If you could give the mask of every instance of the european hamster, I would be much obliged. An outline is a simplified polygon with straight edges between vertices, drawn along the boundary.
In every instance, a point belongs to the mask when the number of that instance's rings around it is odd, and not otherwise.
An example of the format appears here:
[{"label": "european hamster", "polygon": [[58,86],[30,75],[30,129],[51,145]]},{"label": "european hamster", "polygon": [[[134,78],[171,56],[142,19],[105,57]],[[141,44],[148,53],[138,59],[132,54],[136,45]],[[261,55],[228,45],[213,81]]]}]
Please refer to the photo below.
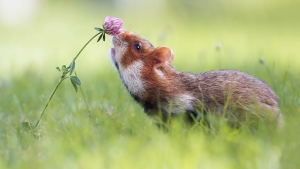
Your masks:
[{"label": "european hamster", "polygon": [[280,125],[282,122],[281,113],[278,104],[278,98],[269,86],[261,80],[250,75],[236,70],[216,70],[195,74],[184,72],[180,72],[173,68],[171,64],[174,58],[172,50],[167,47],[155,47],[147,40],[132,32],[124,29],[120,34],[116,35],[112,38],[113,47],[111,50],[111,59],[113,64],[117,70],[123,83],[130,94],[144,109],[145,113],[152,115],[156,115],[160,109],[164,118],[183,113],[187,114],[195,119],[199,119],[199,112],[208,113],[212,113],[219,117],[224,114],[229,123],[234,123],[244,121],[248,118],[255,119],[259,118],[266,119],[271,119]]}]

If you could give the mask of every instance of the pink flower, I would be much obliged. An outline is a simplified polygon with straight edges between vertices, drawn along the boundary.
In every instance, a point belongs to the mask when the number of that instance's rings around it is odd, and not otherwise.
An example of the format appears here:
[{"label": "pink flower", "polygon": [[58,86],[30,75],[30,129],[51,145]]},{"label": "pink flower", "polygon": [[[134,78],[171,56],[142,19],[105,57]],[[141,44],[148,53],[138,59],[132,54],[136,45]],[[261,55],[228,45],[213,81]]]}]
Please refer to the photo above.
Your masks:
[{"label": "pink flower", "polygon": [[105,31],[105,33],[109,34],[110,35],[116,35],[120,33],[121,31],[121,29],[123,22],[121,19],[108,16],[105,19],[103,26],[103,27]]}]

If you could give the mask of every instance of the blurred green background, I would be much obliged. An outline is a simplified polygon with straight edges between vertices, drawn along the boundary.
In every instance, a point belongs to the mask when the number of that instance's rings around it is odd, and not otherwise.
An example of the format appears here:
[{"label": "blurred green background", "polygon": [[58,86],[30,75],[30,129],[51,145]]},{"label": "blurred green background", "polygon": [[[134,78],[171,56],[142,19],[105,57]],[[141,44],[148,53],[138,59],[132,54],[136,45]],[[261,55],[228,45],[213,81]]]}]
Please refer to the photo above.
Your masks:
[{"label": "blurred green background", "polygon": [[[93,0],[80,1],[52,0],[0,0],[0,168],[73,168],[273,168],[299,168],[300,136],[299,132],[300,92],[299,70],[300,58],[299,50],[300,40],[300,0],[233,0],[229,1],[219,0],[109,0],[105,1]],[[143,109],[132,100],[121,83],[117,73],[110,62],[109,51],[112,45],[110,36],[105,42],[92,41],[82,53],[76,61],[76,71],[82,82],[82,89],[86,96],[89,108],[86,105],[81,94],[75,93],[69,81],[63,82],[50,104],[39,126],[38,132],[41,136],[37,139],[19,131],[19,126],[24,120],[34,124],[40,115],[46,101],[61,75],[55,68],[69,64],[84,44],[97,33],[93,27],[101,27],[106,15],[121,18],[124,22],[123,28],[133,31],[152,42],[154,46],[168,46],[174,51],[175,57],[172,65],[180,71],[201,72],[217,69],[238,69],[260,78],[267,82],[280,98],[280,106],[284,116],[285,126],[283,132],[279,132],[260,129],[254,134],[245,129],[237,130],[226,127],[222,122],[212,131],[202,126],[195,126],[191,129],[184,124],[174,125],[169,133],[160,132],[148,117],[143,113]]]},{"label": "blurred green background", "polygon": [[[94,27],[101,26],[106,16],[120,17],[124,22],[124,28],[134,31],[150,41],[156,46],[169,46],[175,53],[174,65],[181,70],[190,71],[202,71],[219,68],[230,69],[251,69],[259,65],[255,64],[262,58],[271,64],[275,64],[275,68],[283,67],[292,70],[297,69],[299,62],[299,51],[298,53],[300,18],[299,1],[295,0],[279,1],[263,0],[229,1],[215,0],[211,1],[203,0],[155,0],[151,1],[145,0],[138,1],[122,0],[100,1],[93,0],[83,1],[71,1],[1,0],[1,11],[0,26],[1,30],[0,47],[0,74],[2,78],[7,78],[13,75],[19,75],[26,70],[33,68],[41,74],[48,73],[54,74],[55,67],[69,62],[83,45],[95,32]],[[78,66],[89,64],[89,71],[103,71],[108,72],[113,71],[109,62],[108,52],[111,45],[110,39],[103,43],[92,43],[84,52],[78,61]],[[221,44],[220,58],[215,49],[217,44]],[[216,66],[220,59],[221,64]]]}]

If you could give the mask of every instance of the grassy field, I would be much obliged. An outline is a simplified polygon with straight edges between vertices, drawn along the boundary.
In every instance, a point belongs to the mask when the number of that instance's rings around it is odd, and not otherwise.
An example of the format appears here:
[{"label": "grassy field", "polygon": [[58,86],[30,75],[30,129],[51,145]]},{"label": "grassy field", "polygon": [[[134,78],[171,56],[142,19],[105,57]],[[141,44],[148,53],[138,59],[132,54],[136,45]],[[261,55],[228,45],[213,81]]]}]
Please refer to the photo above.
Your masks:
[{"label": "grassy field", "polygon": [[[33,19],[19,26],[8,26],[1,22],[0,57],[0,168],[70,168],[74,169],[89,168],[164,168],[168,169],[195,168],[229,168],[296,169],[300,167],[300,94],[299,67],[300,63],[299,48],[300,42],[299,3],[295,1],[284,2],[278,1],[248,1],[245,5],[233,0],[231,4],[225,4],[220,1],[213,1],[217,4],[203,4],[193,1],[186,3],[180,1],[168,2],[159,2],[141,1],[136,4],[97,3],[91,0],[90,4],[76,1],[73,6],[64,1],[54,2],[42,1]],[[47,100],[60,77],[60,73],[55,68],[64,64],[68,65],[83,45],[96,33],[93,28],[101,25],[106,15],[120,17],[124,22],[124,28],[129,29],[148,39],[156,46],[169,46],[175,53],[173,66],[181,71],[200,72],[217,69],[238,69],[260,78],[269,84],[280,98],[280,105],[284,119],[284,127],[280,130],[269,128],[262,123],[255,132],[245,125],[238,129],[229,128],[223,120],[211,118],[212,128],[198,124],[191,126],[178,119],[173,121],[168,132],[161,131],[143,112],[142,108],[133,101],[123,87],[116,72],[110,62],[108,51],[111,46],[110,39],[105,42],[92,42],[79,57],[76,63],[76,72],[82,83],[82,90],[87,100],[86,104],[80,91],[76,93],[68,79],[62,83],[49,105],[36,131],[33,135],[21,126],[22,122],[36,123]],[[216,45],[221,45],[220,49],[216,50]],[[263,59],[264,65],[258,61]]]}]

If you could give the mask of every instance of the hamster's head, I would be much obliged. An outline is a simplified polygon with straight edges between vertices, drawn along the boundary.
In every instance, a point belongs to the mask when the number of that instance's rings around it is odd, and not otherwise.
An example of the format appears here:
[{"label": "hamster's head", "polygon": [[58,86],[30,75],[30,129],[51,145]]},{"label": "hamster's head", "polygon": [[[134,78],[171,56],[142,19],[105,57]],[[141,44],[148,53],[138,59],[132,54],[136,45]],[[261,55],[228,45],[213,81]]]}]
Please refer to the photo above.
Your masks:
[{"label": "hamster's head", "polygon": [[111,59],[114,65],[117,68],[118,72],[121,66],[124,69],[135,63],[140,62],[148,66],[156,66],[162,65],[165,63],[171,64],[173,58],[173,54],[172,50],[166,47],[161,47],[155,48],[149,41],[130,31],[126,30],[122,30],[120,34],[113,36],[112,42],[114,47],[111,50]]},{"label": "hamster's head", "polygon": [[123,30],[120,34],[114,36],[112,40],[113,46],[111,50],[111,58],[112,62],[119,73],[121,79],[127,89],[131,95],[135,98],[140,98],[145,94],[147,85],[153,82],[146,82],[145,76],[151,76],[155,77],[155,73],[161,75],[160,71],[156,71],[164,66],[170,66],[173,59],[173,52],[169,48],[165,47],[159,47],[155,48],[149,41],[127,30]]}]

